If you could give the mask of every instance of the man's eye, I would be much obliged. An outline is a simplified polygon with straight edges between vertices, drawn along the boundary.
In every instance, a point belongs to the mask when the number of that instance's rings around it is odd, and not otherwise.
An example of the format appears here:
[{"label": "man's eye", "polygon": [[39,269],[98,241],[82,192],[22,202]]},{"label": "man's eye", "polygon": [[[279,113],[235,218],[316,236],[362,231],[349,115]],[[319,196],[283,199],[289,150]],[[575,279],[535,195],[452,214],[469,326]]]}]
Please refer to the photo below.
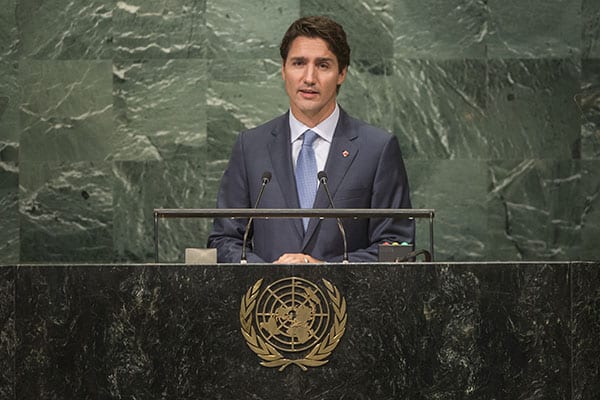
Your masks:
[{"label": "man's eye", "polygon": [[321,69],[325,69],[329,68],[329,64],[325,63],[321,63],[323,64],[319,64],[319,66]]}]

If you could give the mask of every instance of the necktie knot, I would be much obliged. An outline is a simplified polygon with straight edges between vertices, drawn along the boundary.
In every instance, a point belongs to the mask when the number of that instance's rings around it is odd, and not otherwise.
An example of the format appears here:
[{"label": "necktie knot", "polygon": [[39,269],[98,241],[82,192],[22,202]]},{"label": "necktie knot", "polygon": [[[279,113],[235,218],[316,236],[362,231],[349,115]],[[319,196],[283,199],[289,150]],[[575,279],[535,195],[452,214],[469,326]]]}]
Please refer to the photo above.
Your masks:
[{"label": "necktie knot", "polygon": [[302,146],[308,146],[312,147],[313,142],[319,137],[317,133],[311,130],[307,130],[303,135],[304,137]]}]

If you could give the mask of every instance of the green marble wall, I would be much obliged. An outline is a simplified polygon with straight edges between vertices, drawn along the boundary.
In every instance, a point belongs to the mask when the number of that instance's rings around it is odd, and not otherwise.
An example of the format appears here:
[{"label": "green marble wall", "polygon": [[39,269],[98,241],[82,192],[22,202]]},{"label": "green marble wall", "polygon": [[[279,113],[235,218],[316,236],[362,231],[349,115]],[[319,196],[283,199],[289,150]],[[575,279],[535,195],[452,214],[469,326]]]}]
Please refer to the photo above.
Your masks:
[{"label": "green marble wall", "polygon": [[[600,259],[600,3],[595,0],[487,0],[366,0],[361,2],[300,0],[167,0],[85,0],[74,2],[54,0],[2,0],[0,19],[0,263],[47,261],[136,262],[153,260],[151,211],[155,207],[213,207],[217,186],[235,136],[242,129],[255,126],[287,110],[287,102],[279,72],[278,41],[290,22],[302,15],[327,14],[345,25],[354,54],[348,79],[341,91],[340,102],[349,113],[398,134],[409,171],[414,207],[436,209],[436,250],[437,260],[537,260]],[[171,220],[161,225],[161,260],[181,261],[184,247],[204,245],[209,222],[198,220]],[[418,227],[419,247],[428,247],[426,224]]]}]

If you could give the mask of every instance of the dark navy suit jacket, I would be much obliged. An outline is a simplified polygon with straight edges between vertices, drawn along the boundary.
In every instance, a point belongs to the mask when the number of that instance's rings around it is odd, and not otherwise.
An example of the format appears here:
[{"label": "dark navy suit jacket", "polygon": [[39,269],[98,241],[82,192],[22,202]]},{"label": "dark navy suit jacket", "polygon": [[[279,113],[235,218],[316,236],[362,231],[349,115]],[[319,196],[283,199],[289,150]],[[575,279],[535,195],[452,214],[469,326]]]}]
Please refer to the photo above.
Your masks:
[{"label": "dark navy suit jacket", "polygon": [[[397,139],[388,133],[351,117],[340,109],[340,118],[334,134],[325,168],[335,208],[411,208],[408,183],[405,169]],[[291,151],[289,117],[287,113],[269,122],[240,134],[233,148],[229,164],[222,178],[217,201],[217,208],[253,208],[258,195],[264,171],[272,172],[271,182],[266,186],[259,208],[299,208]],[[301,219],[254,219],[253,224],[253,244],[247,254],[248,262],[272,262],[285,253],[307,253],[320,260],[332,262],[341,261],[343,252],[343,242],[335,219],[311,219],[306,233],[304,234]],[[350,262],[364,262],[377,260],[377,245],[385,241],[414,243],[414,221],[405,219],[343,219],[347,236]],[[239,263],[243,236],[247,220],[215,219],[213,228],[208,240],[209,247],[217,248],[218,262]],[[313,208],[329,208],[329,201],[323,188],[319,187]]]}]

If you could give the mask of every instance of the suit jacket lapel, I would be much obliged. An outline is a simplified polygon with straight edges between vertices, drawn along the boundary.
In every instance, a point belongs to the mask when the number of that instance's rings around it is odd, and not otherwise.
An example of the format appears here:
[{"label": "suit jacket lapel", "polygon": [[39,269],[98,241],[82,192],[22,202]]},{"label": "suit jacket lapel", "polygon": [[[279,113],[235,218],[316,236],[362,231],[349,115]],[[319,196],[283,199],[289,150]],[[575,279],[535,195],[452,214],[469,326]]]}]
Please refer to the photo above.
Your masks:
[{"label": "suit jacket lapel", "polygon": [[[328,185],[335,202],[335,194],[345,176],[347,171],[358,153],[359,149],[354,140],[358,137],[358,133],[350,122],[349,116],[340,108],[340,118],[333,137],[325,168],[328,178]],[[323,187],[319,186],[313,208],[329,208],[330,206],[328,197]],[[303,247],[305,247],[321,221],[316,218],[311,220],[304,238]]]},{"label": "suit jacket lapel", "polygon": [[[299,204],[292,161],[290,139],[289,117],[288,112],[281,118],[280,122],[274,129],[272,133],[274,139],[268,145],[268,149],[272,164],[274,169],[273,174],[277,176],[277,181],[284,199],[288,208],[299,208]],[[292,220],[300,237],[304,236],[304,231],[301,219],[297,218]]]}]

